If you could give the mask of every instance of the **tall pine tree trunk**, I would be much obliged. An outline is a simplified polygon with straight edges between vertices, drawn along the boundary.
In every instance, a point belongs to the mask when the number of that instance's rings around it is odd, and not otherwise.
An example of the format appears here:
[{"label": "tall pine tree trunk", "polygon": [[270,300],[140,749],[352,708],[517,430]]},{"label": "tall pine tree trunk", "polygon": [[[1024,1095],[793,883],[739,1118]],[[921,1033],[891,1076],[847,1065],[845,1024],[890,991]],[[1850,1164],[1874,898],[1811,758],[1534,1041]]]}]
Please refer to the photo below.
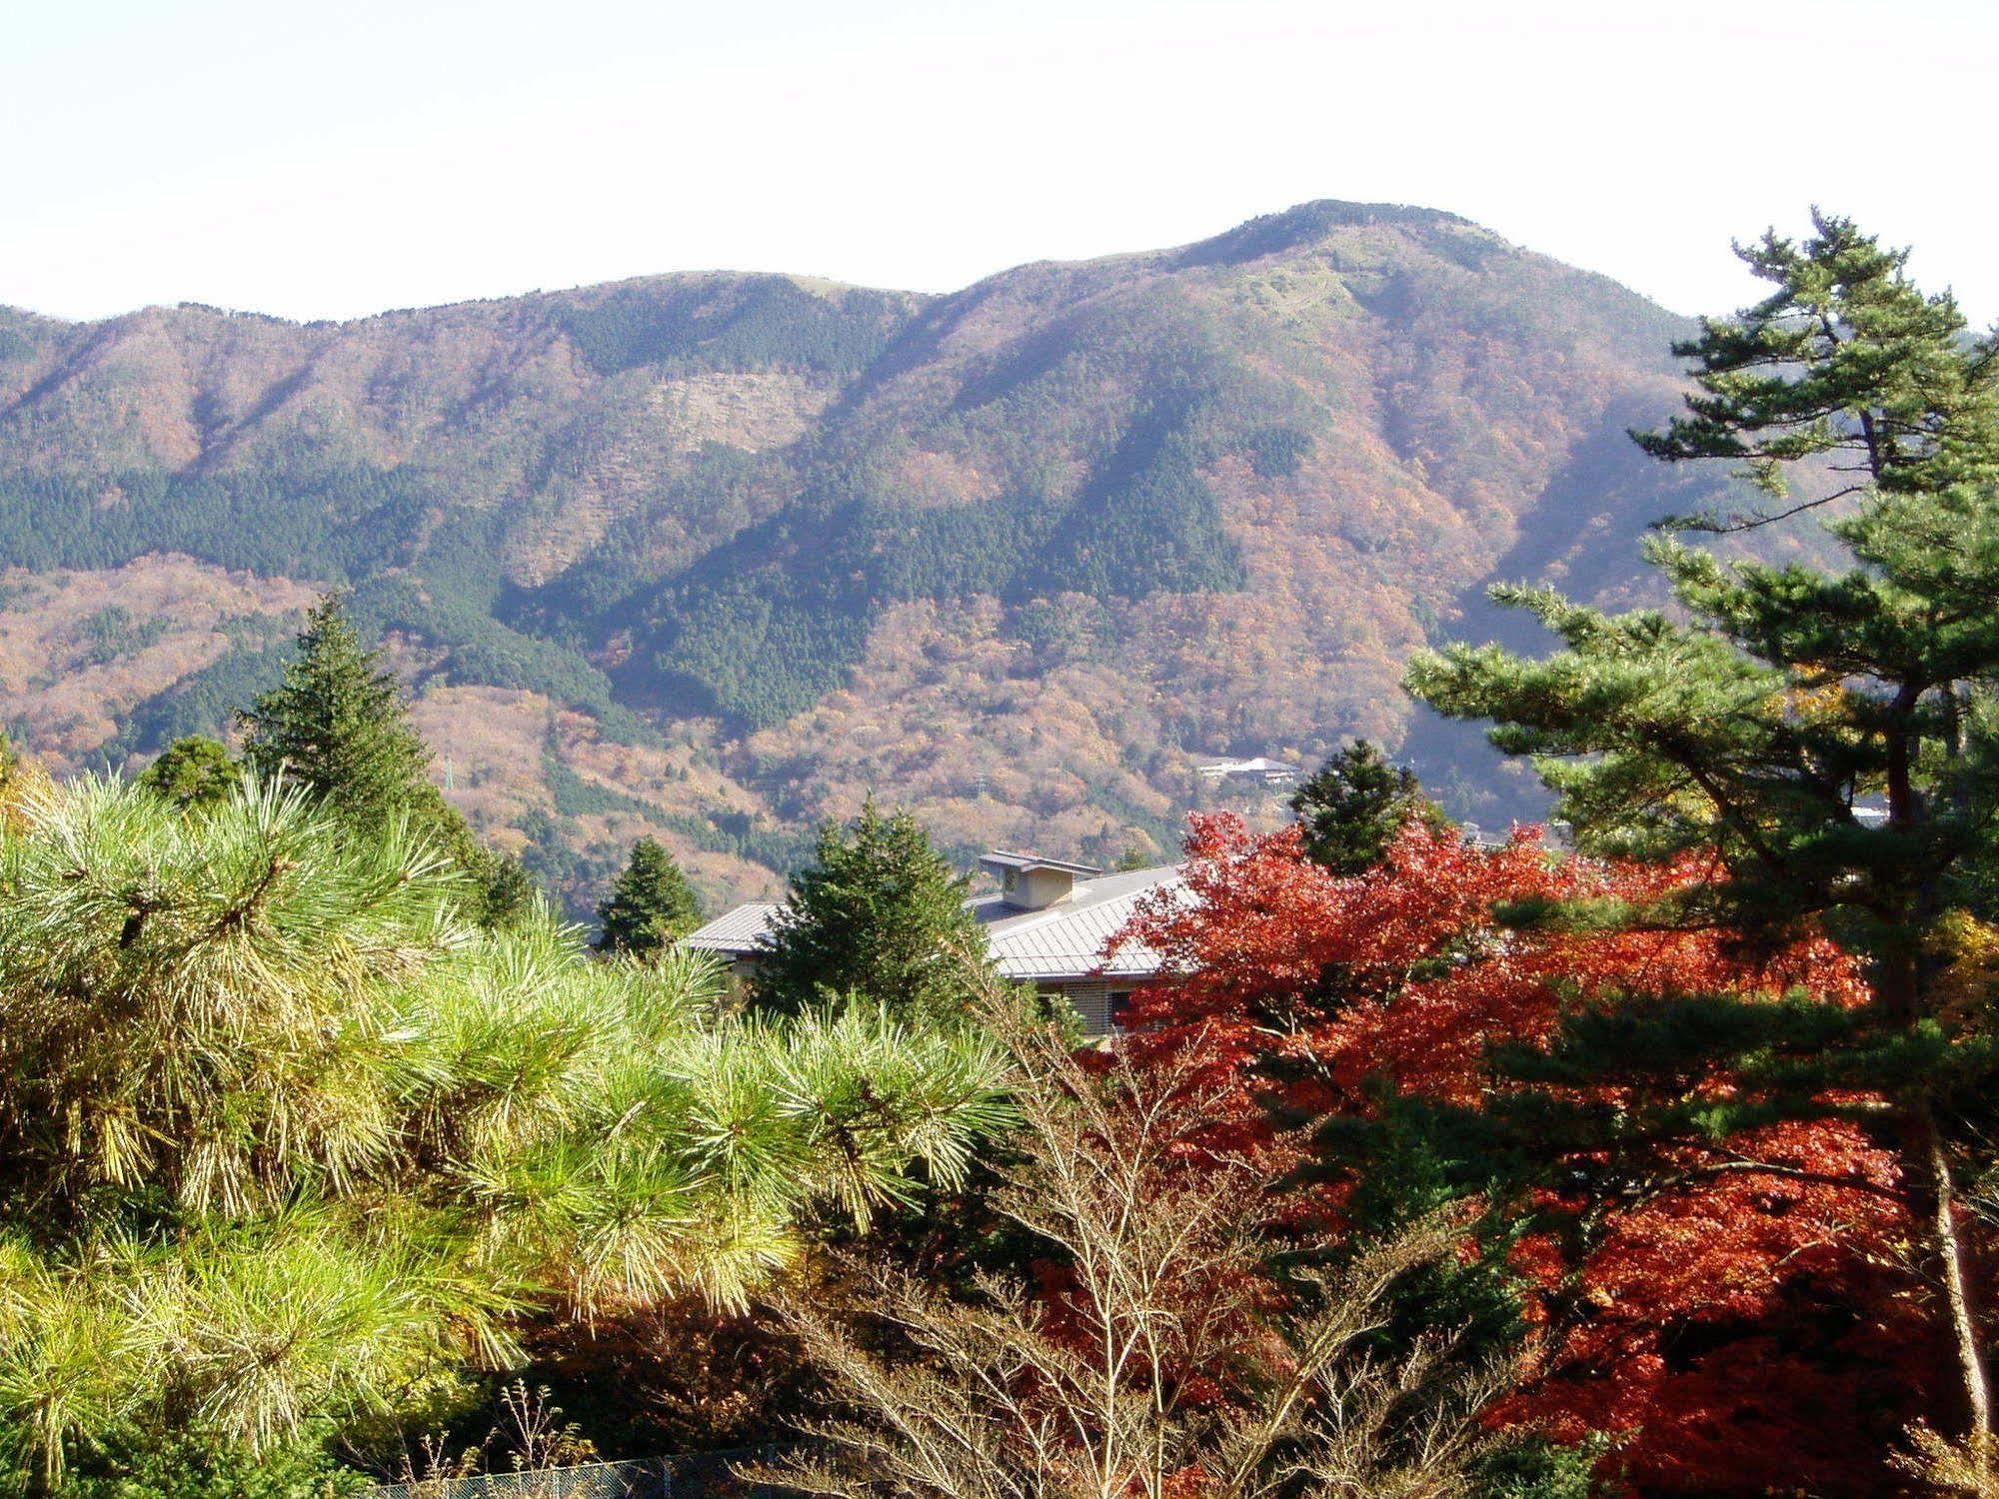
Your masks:
[{"label": "tall pine tree trunk", "polygon": [[1956,1203],[1950,1168],[1939,1130],[1927,1104],[1922,1105],[1917,1126],[1926,1148],[1926,1172],[1932,1212],[1930,1237],[1951,1318],[1953,1339],[1967,1403],[1969,1432],[1982,1471],[1988,1463],[1987,1440],[1993,1431],[1990,1386],[1962,1240],[1957,1224]]},{"label": "tall pine tree trunk", "polygon": [[[1956,1196],[1947,1154],[1931,1103],[1925,1096],[1913,1102],[1906,1117],[1903,1156],[1925,1224],[1925,1237],[1949,1314],[1952,1341],[1966,1406],[1968,1432],[1983,1467],[1988,1439],[1993,1432],[1990,1384],[1963,1239],[1958,1225]],[[1905,1030],[1912,1028],[1921,1012],[1921,957],[1912,945],[1897,944],[1900,950],[1884,957],[1878,972],[1879,997],[1895,1022]]]}]

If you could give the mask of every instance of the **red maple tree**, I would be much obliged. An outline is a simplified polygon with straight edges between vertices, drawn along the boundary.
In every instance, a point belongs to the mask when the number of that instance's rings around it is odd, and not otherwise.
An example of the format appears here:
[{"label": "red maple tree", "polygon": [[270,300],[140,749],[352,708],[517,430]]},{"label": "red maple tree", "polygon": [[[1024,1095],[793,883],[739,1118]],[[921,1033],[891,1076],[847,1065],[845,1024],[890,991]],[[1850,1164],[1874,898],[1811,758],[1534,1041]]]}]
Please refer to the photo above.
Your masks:
[{"label": "red maple tree", "polygon": [[[1644,1176],[1601,1179],[1602,1152],[1553,1144],[1536,1183],[1508,1207],[1533,1225],[1510,1251],[1533,1334],[1526,1382],[1492,1414],[1571,1442],[1598,1431],[1614,1438],[1601,1475],[1642,1493],[1880,1492],[1884,1457],[1938,1375],[1941,1352],[1918,1286],[1898,1254],[1912,1229],[1891,1158],[1851,1121],[1817,1119],[1761,1125],[1714,1141],[1668,1141],[1648,1154]],[[1186,890],[1158,895],[1118,939],[1159,952],[1165,980],[1133,997],[1125,1044],[1140,1056],[1198,1056],[1212,1139],[1231,1148],[1256,1142],[1277,1159],[1306,1148],[1278,1119],[1376,1112],[1384,1089],[1477,1113],[1499,1109],[1521,1087],[1492,1063],[1495,1045],[1546,1047],[1580,1005],[1658,1004],[1710,993],[1855,1006],[1867,999],[1860,966],[1822,936],[1755,953],[1719,931],[1517,931],[1498,921],[1495,908],[1527,902],[1639,901],[1704,874],[1697,866],[1623,866],[1551,855],[1533,829],[1489,849],[1412,824],[1372,871],[1339,879],[1304,858],[1296,830],[1254,836],[1232,815],[1195,817],[1187,842]],[[1612,1077],[1568,1090],[1577,1101],[1634,1103],[1644,1082]],[[1678,1078],[1687,1097],[1725,1099],[1735,1085],[1725,1074]],[[1320,1205],[1339,1210],[1337,1186]]]}]

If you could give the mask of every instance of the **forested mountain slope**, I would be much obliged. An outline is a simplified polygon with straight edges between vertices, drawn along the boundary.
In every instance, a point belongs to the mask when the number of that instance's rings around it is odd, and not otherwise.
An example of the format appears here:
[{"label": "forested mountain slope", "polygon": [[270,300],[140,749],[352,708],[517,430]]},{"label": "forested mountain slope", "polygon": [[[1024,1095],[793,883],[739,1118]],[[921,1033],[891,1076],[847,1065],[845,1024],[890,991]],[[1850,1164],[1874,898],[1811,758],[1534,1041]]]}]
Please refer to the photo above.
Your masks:
[{"label": "forested mountain slope", "polygon": [[1395,686],[1403,658],[1422,641],[1491,624],[1469,601],[1493,577],[1557,577],[1587,596],[1628,590],[1643,524],[1693,501],[1623,437],[1674,408],[1676,317],[1609,281],[1524,251],[1447,212],[1320,201],[1178,250],[1016,268],[945,298],[865,290],[776,275],[691,274],[313,325],[186,305],[82,325],[0,310],[0,687],[11,729],[31,748],[68,764],[132,761],[184,731],[211,730],[269,679],[302,601],[336,581],[395,643],[454,799],[555,881],[581,889],[622,842],[649,828],[675,846],[712,899],[766,889],[811,820],[848,812],[868,788],[921,809],[948,845],[1007,843],[1096,858],[1169,840],[1204,759],[1234,751],[1314,758],[1351,733],[1372,735],[1425,765],[1473,815],[1503,816],[1518,789],[1413,714]]}]

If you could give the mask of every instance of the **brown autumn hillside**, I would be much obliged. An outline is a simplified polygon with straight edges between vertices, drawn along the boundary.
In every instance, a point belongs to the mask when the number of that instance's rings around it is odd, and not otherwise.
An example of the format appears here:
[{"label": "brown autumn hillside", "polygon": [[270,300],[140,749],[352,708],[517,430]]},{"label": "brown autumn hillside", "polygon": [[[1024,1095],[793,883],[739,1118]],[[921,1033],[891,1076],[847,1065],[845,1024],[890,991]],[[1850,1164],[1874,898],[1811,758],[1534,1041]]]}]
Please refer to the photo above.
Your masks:
[{"label": "brown autumn hillside", "polygon": [[1628,592],[1643,524],[1692,502],[1623,437],[1675,407],[1674,317],[1625,289],[1432,210],[1322,201],[1181,249],[1014,269],[945,298],[863,290],[780,276],[684,275],[313,325],[186,305],[81,325],[0,310],[0,670],[10,730],[62,765],[135,764],[181,731],[212,730],[275,673],[285,631],[312,592],[338,581],[396,648],[454,800],[575,895],[641,830],[658,832],[684,857],[711,900],[768,890],[814,819],[849,812],[868,791],[917,808],[956,850],[1003,843],[1092,858],[1163,846],[1197,793],[1193,766],[1228,752],[1316,759],[1347,735],[1369,734],[1419,762],[1464,810],[1493,819],[1524,803],[1496,762],[1413,715],[1396,686],[1402,660],[1423,640],[1494,628],[1479,591],[1494,578],[1549,577],[1594,597]]}]

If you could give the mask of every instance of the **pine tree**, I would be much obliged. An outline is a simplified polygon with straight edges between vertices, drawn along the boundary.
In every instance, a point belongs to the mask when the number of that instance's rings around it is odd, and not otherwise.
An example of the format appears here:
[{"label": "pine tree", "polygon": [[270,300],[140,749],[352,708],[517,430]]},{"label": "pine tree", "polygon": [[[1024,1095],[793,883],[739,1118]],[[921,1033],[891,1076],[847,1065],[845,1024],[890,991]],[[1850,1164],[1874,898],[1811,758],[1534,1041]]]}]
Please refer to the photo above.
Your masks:
[{"label": "pine tree", "polygon": [[1419,781],[1410,769],[1392,764],[1367,739],[1356,739],[1332,757],[1294,793],[1289,804],[1301,827],[1306,853],[1312,860],[1336,875],[1355,875],[1378,864],[1391,841],[1411,819],[1434,826],[1442,825],[1442,813],[1422,794]]},{"label": "pine tree", "polygon": [[[1705,514],[1679,520],[1708,531],[1754,527],[1851,496],[1933,498],[1961,485],[1999,479],[1999,380],[1991,339],[1970,340],[1962,313],[1949,293],[1928,297],[1905,276],[1906,250],[1885,249],[1851,221],[1813,211],[1814,235],[1802,245],[1769,231],[1759,243],[1735,248],[1754,276],[1776,287],[1769,297],[1730,320],[1704,319],[1700,337],[1675,344],[1674,354],[1691,360],[1699,393],[1687,399],[1688,412],[1662,431],[1632,433],[1642,449],[1668,462],[1718,458],[1741,465],[1741,474],[1769,499],[1788,503],[1785,510],[1728,517]],[[1791,471],[1798,467],[1818,481],[1806,498],[1795,499]]]},{"label": "pine tree", "polygon": [[935,1021],[963,1015],[979,969],[990,973],[985,937],[979,922],[964,909],[964,881],[955,877],[916,819],[906,811],[884,816],[870,799],[850,826],[827,825],[819,831],[813,863],[793,876],[789,896],[773,924],[770,953],[760,960],[755,988],[759,1002],[779,1012],[798,1012],[830,999],[852,997],[874,1001],[896,1012]]},{"label": "pine tree", "polygon": [[501,926],[521,915],[534,898],[533,882],[517,864],[481,844],[471,827],[427,776],[432,754],[410,719],[401,686],[377,650],[365,647],[338,594],[327,594],[312,608],[297,639],[297,658],[285,668],[282,682],[237,716],[245,731],[244,762],[261,776],[304,787],[361,832],[372,835],[402,817],[444,849],[470,886],[460,906],[483,927]]},{"label": "pine tree", "polygon": [[481,845],[475,845],[474,862],[469,866],[478,885],[479,895],[470,912],[477,924],[486,930],[498,930],[513,926],[534,917],[543,905],[543,893],[522,860]]},{"label": "pine tree", "polygon": [[609,897],[597,908],[601,931],[595,945],[600,952],[644,957],[658,952],[701,924],[699,901],[674,858],[658,841],[648,836],[637,841]]},{"label": "pine tree", "polygon": [[912,1032],[870,1012],[768,1025],[721,1014],[718,966],[697,953],[648,964],[584,961],[566,932],[539,918],[474,941],[456,907],[461,885],[431,844],[400,826],[368,836],[301,789],[253,782],[199,818],[128,782],[88,780],[34,790],[19,825],[0,832],[0,1487],[53,1489],[70,1459],[117,1437],[146,1447],[182,1437],[258,1453],[351,1417],[433,1413],[441,1375],[517,1358],[521,1317],[635,1308],[687,1295],[732,1308],[798,1254],[806,1205],[836,1208],[857,1225],[906,1194],[913,1169],[948,1188],[962,1181],[974,1144],[1004,1124],[1002,1059],[984,1036]]},{"label": "pine tree", "polygon": [[[1697,520],[1708,528],[1742,528],[1842,499],[1825,528],[1851,559],[1842,570],[1732,563],[1663,536],[1648,546],[1682,610],[1606,614],[1538,588],[1499,588],[1496,598],[1533,610],[1566,647],[1547,661],[1462,645],[1415,660],[1412,691],[1453,717],[1493,719],[1497,747],[1533,757],[1586,850],[1702,861],[1714,878],[1664,885],[1655,898],[1548,919],[1734,930],[1765,944],[1822,926],[1869,960],[1873,999],[1855,1008],[1742,1002],[1727,994],[1612,1018],[1581,1011],[1536,1071],[1558,1122],[1560,1090],[1621,1076],[1679,1100],[1644,1119],[1597,1117],[1630,1145],[1647,1137],[1722,1151],[1736,1131],[1784,1119],[1855,1118],[1894,1150],[1911,1206],[1928,1226],[1930,1269],[1963,1377],[1956,1415],[1977,1435],[1991,1430],[1983,1315],[1972,1298],[1955,1175],[1958,1145],[1977,1134],[1999,1053],[1984,996],[1967,1005],[1952,978],[1982,862],[1999,802],[1999,361],[1992,339],[1972,339],[1949,296],[1926,296],[1904,276],[1904,259],[1842,220],[1822,216],[1803,245],[1771,236],[1739,253],[1774,292],[1733,321],[1711,321],[1679,352],[1695,361],[1688,414],[1639,441],[1664,460],[1734,460],[1780,510]],[[1726,1077],[1726,1095],[1688,1094],[1688,1079]]]},{"label": "pine tree", "polygon": [[374,829],[425,799],[430,752],[409,720],[400,684],[383,663],[381,653],[364,647],[337,594],[327,594],[312,608],[297,639],[297,658],[285,668],[282,682],[238,716],[246,734],[245,761],[262,776],[305,786],[358,825]]},{"label": "pine tree", "polygon": [[208,807],[227,799],[241,774],[224,745],[208,736],[190,735],[175,741],[140,775],[138,782],[184,810]]}]

